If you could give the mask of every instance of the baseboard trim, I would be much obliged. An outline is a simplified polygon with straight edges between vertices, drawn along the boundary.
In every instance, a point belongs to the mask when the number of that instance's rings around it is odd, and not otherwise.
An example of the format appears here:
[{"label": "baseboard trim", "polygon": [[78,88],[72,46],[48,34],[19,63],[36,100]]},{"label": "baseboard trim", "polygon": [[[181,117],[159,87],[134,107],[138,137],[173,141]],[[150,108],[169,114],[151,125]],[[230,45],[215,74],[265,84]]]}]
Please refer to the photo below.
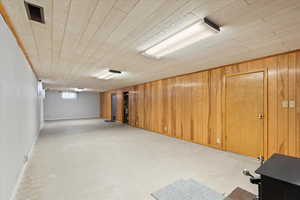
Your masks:
[{"label": "baseboard trim", "polygon": [[[28,158],[26,162],[25,161],[20,171],[17,181],[13,190],[11,196],[9,200],[15,200],[16,198],[17,193],[20,186],[23,178],[24,176],[24,174],[28,166],[28,164],[32,157],[33,152],[39,136],[40,132],[39,131],[37,136],[36,136],[34,141],[33,144],[32,144],[30,149],[27,154],[27,158]],[[26,154],[25,155],[26,157]]]}]

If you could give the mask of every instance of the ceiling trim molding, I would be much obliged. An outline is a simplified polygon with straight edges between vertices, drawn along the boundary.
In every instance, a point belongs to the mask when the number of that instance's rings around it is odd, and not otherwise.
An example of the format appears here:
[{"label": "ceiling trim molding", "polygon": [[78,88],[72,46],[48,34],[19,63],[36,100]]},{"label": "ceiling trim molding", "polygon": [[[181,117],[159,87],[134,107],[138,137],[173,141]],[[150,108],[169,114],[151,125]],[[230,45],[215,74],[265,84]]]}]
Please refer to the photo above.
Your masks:
[{"label": "ceiling trim molding", "polygon": [[17,33],[15,29],[11,19],[7,13],[7,12],[1,1],[0,2],[0,13],[10,30],[14,36],[16,40],[18,45],[22,51],[24,55],[30,66],[30,67],[34,74],[37,79],[38,79],[38,76],[35,70],[34,69],[33,65],[23,44],[23,43]]}]

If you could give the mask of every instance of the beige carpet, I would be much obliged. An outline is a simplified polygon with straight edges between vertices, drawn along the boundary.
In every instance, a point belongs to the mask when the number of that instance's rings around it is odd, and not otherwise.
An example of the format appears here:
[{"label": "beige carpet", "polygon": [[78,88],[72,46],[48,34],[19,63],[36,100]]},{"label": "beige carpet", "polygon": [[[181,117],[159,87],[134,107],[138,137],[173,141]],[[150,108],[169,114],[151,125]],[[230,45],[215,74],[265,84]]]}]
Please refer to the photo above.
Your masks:
[{"label": "beige carpet", "polygon": [[34,151],[33,156],[29,163],[17,195],[17,200],[136,200],[153,199],[149,194],[179,179],[191,179],[200,180],[208,186],[220,193],[229,193],[238,186],[256,193],[256,187],[248,182],[248,178],[241,175],[242,169],[247,168],[251,171],[255,170],[259,164],[255,159],[217,150],[199,145],[168,137],[132,127],[110,123],[106,123],[99,119],[86,120],[59,121],[46,123],[45,127],[40,136]]}]

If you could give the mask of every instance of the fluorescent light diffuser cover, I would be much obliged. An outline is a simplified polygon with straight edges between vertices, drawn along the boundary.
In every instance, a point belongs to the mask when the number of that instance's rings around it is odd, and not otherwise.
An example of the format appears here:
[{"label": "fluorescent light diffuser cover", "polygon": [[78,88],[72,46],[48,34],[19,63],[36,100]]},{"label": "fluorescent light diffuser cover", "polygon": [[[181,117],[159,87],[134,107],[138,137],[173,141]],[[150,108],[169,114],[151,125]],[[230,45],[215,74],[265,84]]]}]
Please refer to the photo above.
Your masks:
[{"label": "fluorescent light diffuser cover", "polygon": [[177,33],[145,51],[143,54],[157,58],[159,58],[163,56],[188,46],[198,41],[206,38],[220,32],[210,27],[202,21],[200,21]]},{"label": "fluorescent light diffuser cover", "polygon": [[86,88],[74,88],[73,90],[77,92],[87,91],[86,90],[88,89]]},{"label": "fluorescent light diffuser cover", "polygon": [[104,70],[99,73],[94,76],[98,79],[101,79],[106,80],[115,78],[120,76],[123,75],[123,71],[122,73],[117,73],[119,74],[115,73],[109,72],[109,70]]}]

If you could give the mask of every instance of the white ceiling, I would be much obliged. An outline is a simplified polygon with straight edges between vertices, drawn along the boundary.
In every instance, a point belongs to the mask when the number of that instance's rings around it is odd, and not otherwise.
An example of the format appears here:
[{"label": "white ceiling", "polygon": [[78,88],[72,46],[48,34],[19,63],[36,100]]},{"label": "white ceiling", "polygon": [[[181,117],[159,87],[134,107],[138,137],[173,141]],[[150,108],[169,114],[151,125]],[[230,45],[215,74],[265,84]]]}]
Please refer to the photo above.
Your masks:
[{"label": "white ceiling", "polygon": [[[300,0],[26,0],[44,7],[45,11],[46,24],[31,22],[27,18],[23,0],[1,0],[12,20],[19,36],[23,42],[40,79],[44,80],[48,88],[76,87],[103,90],[123,87],[144,82],[214,67],[288,51],[300,48]],[[220,33],[159,60],[144,57],[140,52],[184,27],[206,16],[223,27]],[[128,72],[127,76],[117,80],[99,80],[91,77],[106,67]]]}]

